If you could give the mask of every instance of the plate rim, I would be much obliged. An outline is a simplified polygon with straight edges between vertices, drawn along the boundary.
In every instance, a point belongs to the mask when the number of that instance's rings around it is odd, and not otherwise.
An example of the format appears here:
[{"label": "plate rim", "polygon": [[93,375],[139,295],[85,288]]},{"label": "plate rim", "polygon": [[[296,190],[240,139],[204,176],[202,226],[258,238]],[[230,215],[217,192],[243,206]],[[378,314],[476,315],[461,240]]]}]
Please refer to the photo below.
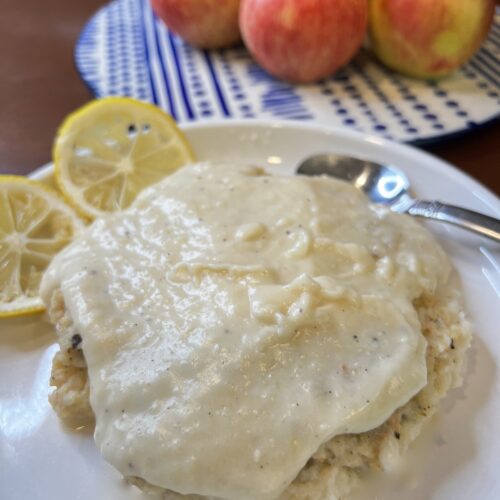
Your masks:
[{"label": "plate rim", "polygon": [[[462,185],[466,184],[482,192],[482,197],[487,197],[487,203],[481,198],[484,203],[490,210],[495,212],[494,216],[500,216],[500,200],[494,192],[472,176],[450,163],[432,154],[413,145],[390,140],[376,135],[348,129],[337,126],[327,126],[314,123],[299,122],[291,120],[245,119],[219,119],[211,122],[195,122],[187,124],[180,124],[179,128],[184,132],[196,131],[206,129],[241,129],[246,128],[269,129],[285,129],[297,131],[304,129],[321,134],[331,135],[343,139],[351,140],[370,144],[370,146],[391,152],[391,151],[412,156],[415,160],[424,163],[434,169],[440,170],[451,176]],[[49,161],[26,175],[31,178],[40,179],[48,175],[53,167],[53,162]]]}]

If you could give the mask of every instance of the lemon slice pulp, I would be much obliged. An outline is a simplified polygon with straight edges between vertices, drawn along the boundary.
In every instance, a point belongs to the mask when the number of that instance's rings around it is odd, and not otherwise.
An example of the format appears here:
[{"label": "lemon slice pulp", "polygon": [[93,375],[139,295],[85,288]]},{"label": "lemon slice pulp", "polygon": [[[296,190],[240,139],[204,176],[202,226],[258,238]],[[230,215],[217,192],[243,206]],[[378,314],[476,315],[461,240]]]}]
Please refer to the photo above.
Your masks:
[{"label": "lemon slice pulp", "polygon": [[41,183],[18,176],[0,176],[0,317],[21,315],[40,311],[45,308],[38,294],[39,284],[43,273],[54,255],[62,249],[84,226],[82,221],[57,193]]},{"label": "lemon slice pulp", "polygon": [[171,117],[156,107],[130,98],[111,97],[91,102],[69,116],[59,130],[53,152],[56,178],[59,188],[80,213],[91,218],[128,207],[142,189],[157,182],[180,167],[194,160],[194,156],[186,139]]}]

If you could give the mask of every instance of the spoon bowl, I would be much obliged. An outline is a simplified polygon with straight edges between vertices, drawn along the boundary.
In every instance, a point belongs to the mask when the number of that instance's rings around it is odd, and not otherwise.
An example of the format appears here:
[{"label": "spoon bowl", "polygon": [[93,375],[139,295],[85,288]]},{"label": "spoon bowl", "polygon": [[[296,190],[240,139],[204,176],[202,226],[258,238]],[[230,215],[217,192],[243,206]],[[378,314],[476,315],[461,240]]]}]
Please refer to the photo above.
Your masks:
[{"label": "spoon bowl", "polygon": [[394,211],[425,218],[446,222],[489,238],[500,243],[500,220],[466,209],[442,203],[438,201],[426,201],[413,199],[410,194],[410,182],[404,173],[396,167],[385,165],[362,159],[332,154],[320,154],[307,158],[301,162],[297,170],[297,174],[312,176],[328,175],[351,183],[366,194],[375,203],[387,205]]},{"label": "spoon bowl", "polygon": [[311,157],[302,162],[297,170],[299,174],[311,176],[327,175],[350,182],[356,187],[366,193],[373,202],[392,206],[400,201],[402,197],[408,193],[411,184],[405,174],[396,168],[361,159],[330,154],[323,154]]}]

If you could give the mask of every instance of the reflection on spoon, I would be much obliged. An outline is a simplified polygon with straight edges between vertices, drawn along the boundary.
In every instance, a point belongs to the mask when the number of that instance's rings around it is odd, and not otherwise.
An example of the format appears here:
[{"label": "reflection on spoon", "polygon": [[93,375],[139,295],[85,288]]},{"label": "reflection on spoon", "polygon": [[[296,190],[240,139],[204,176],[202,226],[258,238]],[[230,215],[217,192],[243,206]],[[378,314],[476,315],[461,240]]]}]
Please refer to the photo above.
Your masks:
[{"label": "reflection on spoon", "polygon": [[394,211],[416,216],[448,223],[481,235],[500,243],[500,220],[492,217],[463,208],[445,204],[438,201],[425,201],[413,199],[409,193],[410,183],[405,174],[394,166],[389,166],[353,157],[330,154],[320,154],[307,158],[301,162],[297,170],[297,174],[312,176],[327,175],[350,182],[360,190],[364,191],[373,202],[387,205]]}]

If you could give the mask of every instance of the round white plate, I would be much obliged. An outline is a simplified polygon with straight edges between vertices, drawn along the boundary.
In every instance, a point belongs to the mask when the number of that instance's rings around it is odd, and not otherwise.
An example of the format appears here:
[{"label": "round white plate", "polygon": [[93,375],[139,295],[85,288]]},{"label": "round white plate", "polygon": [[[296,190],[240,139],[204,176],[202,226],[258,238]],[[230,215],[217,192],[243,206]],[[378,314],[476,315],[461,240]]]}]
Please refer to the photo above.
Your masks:
[{"label": "round white plate", "polygon": [[[405,474],[385,475],[364,498],[378,498],[386,500],[461,499],[500,499],[500,476],[497,471],[500,452],[500,337],[498,333],[500,284],[500,248],[494,244],[459,230],[430,222],[429,227],[440,241],[454,262],[462,278],[469,315],[476,329],[464,387],[451,393],[442,406],[442,411],[407,455]],[[57,349],[51,328],[38,316],[22,319],[0,320],[0,496],[1,500],[134,499],[145,498],[136,489],[125,484],[118,473],[100,457],[89,434],[68,432],[62,428],[47,401],[51,357]],[[261,164],[277,174],[292,173],[299,160],[311,154],[324,152],[347,153],[397,165],[407,173],[418,196],[444,200],[500,217],[500,203],[495,196],[475,181],[446,164],[415,149],[345,130],[323,128],[290,123],[266,123],[245,121],[193,126],[184,128],[199,159],[222,159]],[[50,179],[51,166],[32,174],[37,179]]]}]

